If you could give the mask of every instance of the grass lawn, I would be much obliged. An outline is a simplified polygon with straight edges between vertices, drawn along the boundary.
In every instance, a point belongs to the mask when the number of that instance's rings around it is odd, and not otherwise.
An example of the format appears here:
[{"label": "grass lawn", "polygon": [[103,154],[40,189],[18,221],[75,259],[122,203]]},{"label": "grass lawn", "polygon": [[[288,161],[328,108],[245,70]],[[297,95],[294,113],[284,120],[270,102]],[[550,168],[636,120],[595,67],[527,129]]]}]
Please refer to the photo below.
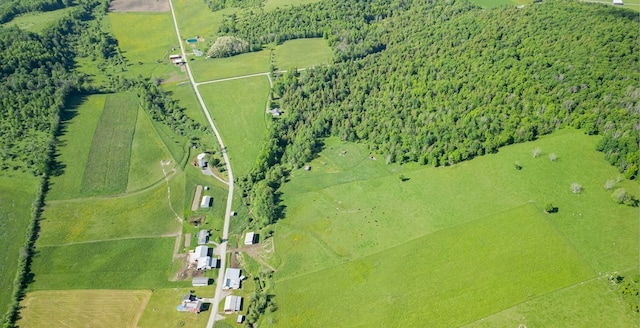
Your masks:
[{"label": "grass lawn", "polygon": [[16,273],[20,253],[25,241],[25,233],[31,219],[31,206],[34,200],[38,184],[38,179],[29,174],[17,172],[5,172],[0,177],[0,247],[2,247],[0,254],[0,310],[5,311],[10,303],[13,292],[13,283]]},{"label": "grass lawn", "polygon": [[274,51],[276,67],[281,70],[288,70],[292,68],[309,68],[317,65],[328,64],[333,57],[333,53],[326,40],[319,38],[314,38],[310,39],[300,39],[288,41],[276,47]]},{"label": "grass lawn", "polygon": [[273,10],[277,8],[281,8],[281,9],[293,6],[301,5],[311,3],[318,2],[322,0],[267,0],[265,1],[265,5],[264,7],[265,11],[269,11]]},{"label": "grass lawn", "polygon": [[240,54],[236,56],[225,58],[213,58],[191,62],[190,65],[195,80],[199,82],[258,73],[268,72],[270,67],[270,50],[261,50],[263,51]]},{"label": "grass lawn", "polygon": [[161,162],[166,161],[172,162],[164,167],[168,173],[176,164],[175,160],[171,157],[166,147],[156,132],[152,123],[145,111],[139,109],[135,131],[131,146],[130,168],[129,172],[127,190],[129,192],[145,188],[155,182],[164,178]]},{"label": "grass lawn", "polygon": [[168,287],[185,287],[190,286],[190,282],[170,282],[171,260],[176,238],[172,237],[164,238],[141,238],[82,243],[59,246],[37,246],[32,268],[34,275],[34,282],[28,286],[29,291],[44,290],[85,289],[146,289]]},{"label": "grass lawn", "polygon": [[60,9],[52,11],[42,12],[35,12],[23,14],[4,24],[0,24],[0,26],[7,27],[16,26],[24,30],[37,33],[40,32],[67,14],[73,7],[68,7],[66,8]]},{"label": "grass lawn", "polygon": [[[180,303],[183,296],[189,294],[190,288],[171,288],[169,289],[156,289],[154,290],[148,303],[137,326],[138,328],[175,327],[205,327],[210,315],[209,309],[197,314],[177,311],[176,308]],[[209,287],[201,287],[196,289],[195,295],[199,297],[211,297],[215,292],[213,288]],[[206,306],[210,306],[207,302]]]},{"label": "grass lawn", "polygon": [[124,192],[127,186],[132,141],[136,124],[138,108],[138,100],[135,94],[127,93],[107,94],[103,111],[93,137],[81,187],[81,192],[85,195],[111,194]]},{"label": "grass lawn", "polygon": [[269,90],[269,84],[266,76],[257,77],[234,80],[225,82],[208,84],[200,86],[200,90],[207,105],[209,112],[216,123],[226,146],[229,150],[228,154],[233,167],[235,176],[242,176],[248,173],[255,162],[265,140],[265,134],[268,117],[265,112],[265,108]]},{"label": "grass lawn", "polygon": [[[264,324],[279,319],[278,324],[293,326],[302,322],[289,319],[295,317],[310,325],[341,325],[338,317],[347,322],[364,322],[370,318],[347,304],[360,304],[365,300],[377,300],[375,291],[388,293],[382,296],[404,305],[402,309],[411,309],[413,302],[433,293],[458,297],[459,304],[446,311],[440,304],[422,303],[425,310],[399,318],[379,308],[379,301],[373,302],[367,313],[382,313],[376,319],[417,320],[414,316],[426,316],[435,321],[431,326],[449,326],[469,323],[527,300],[595,277],[600,273],[624,270],[638,265],[638,209],[616,204],[611,200],[611,192],[603,188],[605,181],[617,177],[617,171],[603,160],[603,155],[594,150],[599,137],[587,136],[580,131],[566,129],[532,142],[502,148],[499,153],[485,156],[450,167],[431,168],[414,165],[384,165],[384,159],[371,160],[368,153],[357,145],[339,142],[335,139],[326,140],[325,150],[311,163],[312,171],[294,170],[292,180],[282,187],[287,216],[276,225],[275,244],[276,253],[270,263],[277,268],[276,301],[280,308],[274,317],[265,317]],[[459,245],[433,246],[433,252],[447,252],[452,248],[459,250],[453,256],[473,255],[485,260],[471,269],[484,280],[470,280],[459,273],[465,267],[445,262],[430,262],[433,255],[422,253],[432,236],[452,234]],[[502,241],[511,237],[491,233],[480,223],[502,215],[511,212],[503,221],[527,218],[533,220],[527,231],[540,231],[526,244],[512,249]],[[372,266],[379,272],[383,268],[396,269],[407,262],[420,279],[409,279],[412,283],[435,284],[431,277],[445,271],[448,275],[436,280],[438,289],[414,293],[412,287],[398,288],[408,279],[361,274],[358,267],[362,261],[364,273]],[[544,226],[534,214],[523,215],[517,210],[525,204],[539,212],[548,201],[558,208],[558,213],[544,214]],[[341,310],[315,310],[316,313],[330,313],[337,319],[314,317],[302,309],[320,308],[336,301],[340,297]],[[546,269],[551,276],[539,278],[519,270],[534,265]],[[499,245],[487,250],[487,255],[473,253],[481,246],[467,241],[480,238],[490,245]],[[637,194],[638,183],[623,180],[616,185]],[[575,181],[584,187],[580,194],[571,193],[570,186]],[[559,263],[551,256],[560,249],[568,255]],[[462,287],[452,274],[474,287],[461,293]],[[350,287],[362,281],[368,281],[367,287],[356,292]],[[423,257],[405,258],[401,264],[396,257],[418,252]],[[498,296],[487,299],[477,296],[476,290]],[[542,148],[542,153],[537,159],[532,156],[533,148]],[[513,271],[516,275],[495,272],[495,267]],[[517,256],[537,249],[523,262]],[[463,239],[460,229],[474,226]],[[552,162],[548,157],[551,152],[557,154],[559,160]],[[512,168],[515,161],[521,162],[522,170]],[[491,277],[492,273],[499,276],[502,287]],[[326,297],[325,289],[338,294]],[[335,291],[336,284],[348,292]],[[516,287],[521,283],[534,289]],[[500,221],[488,225],[502,227]],[[506,225],[499,233],[513,228]],[[522,282],[519,277],[536,281]],[[525,261],[542,261],[543,265]],[[544,241],[552,243],[542,248]],[[580,271],[566,275],[573,269]]]},{"label": "grass lawn", "polygon": [[58,146],[56,150],[56,161],[62,165],[58,173],[51,177],[49,185],[50,189],[47,195],[48,200],[73,198],[82,196],[81,187],[94,135],[103,111],[106,95],[94,95],[90,96],[73,98],[70,104],[61,114],[61,127],[62,133],[58,138]]},{"label": "grass lawn", "polygon": [[106,328],[115,327],[135,327],[151,295],[151,291],[141,290],[56,290],[54,291],[39,291],[28,293],[22,304],[21,314],[22,318],[18,322],[18,326],[26,328],[31,327],[93,327],[97,328],[102,327]]}]

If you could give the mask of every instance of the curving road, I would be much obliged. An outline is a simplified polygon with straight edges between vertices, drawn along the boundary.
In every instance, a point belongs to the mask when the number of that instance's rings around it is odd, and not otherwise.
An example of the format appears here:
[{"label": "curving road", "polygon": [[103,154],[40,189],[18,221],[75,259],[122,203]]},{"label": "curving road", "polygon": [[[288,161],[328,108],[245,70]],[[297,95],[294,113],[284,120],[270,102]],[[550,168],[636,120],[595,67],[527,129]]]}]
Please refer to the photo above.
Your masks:
[{"label": "curving road", "polygon": [[[229,184],[226,209],[225,214],[222,238],[222,242],[219,246],[220,258],[220,266],[219,273],[216,285],[215,295],[212,301],[211,312],[206,328],[212,328],[216,319],[222,292],[222,282],[224,277],[224,273],[226,266],[226,258],[229,223],[232,206],[234,187],[234,180],[231,165],[222,139],[211,117],[204,101],[198,89],[199,84],[195,82],[187,59],[184,64],[188,74],[190,82],[195,92],[201,107],[208,121],[216,136],[218,142],[220,146],[228,175]],[[182,57],[186,59],[186,55],[184,43],[181,37],[173,5],[172,0],[169,0],[170,8],[173,20],[175,30],[180,46]]]}]

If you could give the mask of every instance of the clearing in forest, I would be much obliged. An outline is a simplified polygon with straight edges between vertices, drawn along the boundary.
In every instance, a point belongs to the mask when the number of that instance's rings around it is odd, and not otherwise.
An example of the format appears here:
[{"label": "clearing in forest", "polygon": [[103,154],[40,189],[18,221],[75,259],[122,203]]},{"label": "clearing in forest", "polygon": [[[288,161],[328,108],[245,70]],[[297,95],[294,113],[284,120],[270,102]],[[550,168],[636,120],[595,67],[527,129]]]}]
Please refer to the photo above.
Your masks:
[{"label": "clearing in forest", "polygon": [[109,10],[113,12],[165,12],[170,10],[169,0],[113,0],[110,4]]},{"label": "clearing in forest", "polygon": [[279,70],[287,70],[291,68],[308,68],[329,63],[333,57],[333,52],[324,38],[309,38],[307,39],[300,39],[288,41],[276,47],[274,51],[275,65]]}]

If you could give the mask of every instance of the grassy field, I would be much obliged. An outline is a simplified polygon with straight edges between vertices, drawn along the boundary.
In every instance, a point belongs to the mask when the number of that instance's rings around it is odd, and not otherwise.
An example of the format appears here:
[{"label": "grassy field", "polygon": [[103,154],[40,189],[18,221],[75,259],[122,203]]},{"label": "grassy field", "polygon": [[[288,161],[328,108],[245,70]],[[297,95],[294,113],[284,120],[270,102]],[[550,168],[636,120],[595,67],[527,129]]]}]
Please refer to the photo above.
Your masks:
[{"label": "grassy field", "polygon": [[18,322],[18,326],[26,328],[47,327],[55,328],[60,327],[93,327],[97,328],[120,327],[134,327],[151,296],[151,291],[141,290],[57,290],[55,291],[37,291],[28,294],[22,304],[22,319]]},{"label": "grassy field", "polygon": [[4,314],[13,294],[13,283],[16,273],[19,258],[21,250],[24,245],[26,229],[31,219],[31,206],[35,198],[36,191],[38,184],[38,179],[26,173],[13,172],[0,175],[0,247],[2,247],[0,254],[0,308]]},{"label": "grassy field", "polygon": [[275,65],[281,70],[287,70],[291,68],[306,68],[329,63],[333,56],[333,53],[326,40],[319,38],[315,38],[311,39],[300,39],[288,41],[276,47],[274,51],[275,57]]},{"label": "grassy field", "polygon": [[127,185],[132,141],[135,129],[138,109],[138,99],[134,94],[128,93],[107,94],[103,111],[94,134],[80,190],[85,195],[111,194],[125,192]]},{"label": "grassy field", "polygon": [[[266,317],[263,323],[275,322],[279,325],[293,326],[302,324],[340,326],[372,320],[406,320],[409,325],[426,320],[433,326],[452,326],[473,322],[517,304],[596,277],[601,273],[637,267],[638,222],[637,209],[615,204],[603,186],[607,179],[615,179],[617,172],[602,159],[602,154],[594,150],[598,137],[589,137],[576,130],[563,130],[535,142],[510,146],[495,154],[485,156],[447,168],[428,168],[411,165],[385,165],[383,159],[371,160],[368,153],[356,145],[341,143],[334,139],[327,140],[324,151],[311,163],[312,171],[295,171],[292,180],[282,188],[287,217],[276,225],[276,256],[269,262],[277,268],[277,302],[280,308],[274,317]],[[541,208],[548,202],[559,208],[558,214],[542,214]],[[617,184],[635,193],[638,189],[637,182],[623,181]],[[517,228],[527,226],[520,231],[538,231],[518,238],[522,243],[512,240]],[[569,188],[574,181],[583,185],[583,193],[573,194]],[[533,159],[532,149],[542,148],[542,155]],[[373,300],[370,307],[356,308],[366,300]],[[551,152],[559,156],[554,163],[547,158]],[[443,252],[456,261],[445,261],[440,257]],[[524,169],[514,170],[514,161],[519,161]],[[404,264],[416,272],[398,270]],[[420,300],[420,311],[401,311],[418,306]],[[340,311],[336,312],[336,298],[340,299]],[[303,311],[314,308],[317,316]],[[411,277],[393,277],[400,272]],[[509,223],[527,219],[513,226]],[[390,314],[386,306],[397,311]],[[483,248],[484,254],[474,253]],[[476,263],[475,257],[485,259]]]},{"label": "grassy field", "polygon": [[[182,296],[189,294],[190,288],[172,288],[170,289],[155,289],[152,294],[148,304],[145,309],[139,322],[137,327],[141,328],[172,327],[205,327],[209,317],[210,312],[207,310],[198,315],[191,313],[179,312],[175,309],[180,303]],[[214,292],[213,288],[201,288],[196,288],[196,296],[210,297]]]},{"label": "grassy field", "polygon": [[52,11],[42,12],[36,12],[24,14],[19,16],[8,22],[4,24],[0,24],[0,26],[7,27],[16,26],[24,30],[37,33],[40,32],[56,21],[63,17],[63,16],[73,8],[71,7],[61,9]]},{"label": "grassy field", "polygon": [[34,282],[28,286],[29,291],[44,290],[87,289],[146,289],[168,287],[183,287],[190,286],[190,282],[170,282],[171,260],[176,238],[171,236],[164,238],[139,238],[79,243],[60,246],[37,246],[36,253],[32,267],[34,274]]},{"label": "grassy field", "polygon": [[205,40],[198,43],[198,47],[205,52],[214,41],[217,34],[218,26],[222,23],[223,16],[239,12],[234,8],[230,8],[213,12],[207,6],[204,1],[196,2],[188,0],[175,0],[173,3],[180,29],[181,36],[185,39],[196,37],[196,36]]},{"label": "grassy field", "polygon": [[209,125],[197,99],[194,90],[189,82],[181,82],[179,83],[168,83],[163,85],[164,89],[170,92],[172,98],[178,100],[180,105],[185,108],[185,115],[193,119],[197,122],[208,127]]},{"label": "grassy field", "polygon": [[266,123],[268,119],[265,113],[265,109],[269,88],[267,76],[256,77],[234,80],[225,82],[208,84],[199,87],[212,117],[218,126],[226,147],[230,150],[229,154],[235,175],[241,176],[247,173],[255,162],[257,156],[265,139]]},{"label": "grassy field", "polygon": [[59,145],[56,151],[56,161],[62,165],[62,169],[55,175],[51,177],[49,185],[50,189],[47,195],[48,200],[73,198],[82,196],[81,188],[94,134],[103,111],[106,95],[94,95],[85,97],[73,98],[70,104],[61,114],[61,126],[62,134],[58,137]]},{"label": "grassy field", "polygon": [[201,82],[211,80],[258,73],[268,72],[270,65],[270,50],[261,50],[263,51],[241,54],[236,56],[225,58],[216,58],[196,61],[190,64],[192,72],[196,81]]}]

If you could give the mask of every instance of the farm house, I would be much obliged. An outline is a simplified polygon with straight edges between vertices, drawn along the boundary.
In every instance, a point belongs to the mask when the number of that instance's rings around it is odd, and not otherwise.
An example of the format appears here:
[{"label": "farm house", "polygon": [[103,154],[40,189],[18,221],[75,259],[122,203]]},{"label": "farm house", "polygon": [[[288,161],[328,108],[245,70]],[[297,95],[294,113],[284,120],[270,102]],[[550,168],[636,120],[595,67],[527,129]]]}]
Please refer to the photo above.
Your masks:
[{"label": "farm house", "polygon": [[234,268],[227,268],[225,272],[224,283],[223,288],[224,290],[233,289],[239,289],[241,280],[240,277],[240,273],[241,273],[240,269]]},{"label": "farm house", "polygon": [[198,313],[201,311],[202,307],[202,303],[201,299],[197,298],[192,294],[187,295],[183,296],[181,304],[177,306],[177,310],[181,312],[191,312]]},{"label": "farm house", "polygon": [[211,207],[212,199],[212,197],[207,195],[206,195],[202,197],[201,206],[201,208],[207,208]]},{"label": "farm house", "polygon": [[230,295],[225,298],[224,311],[226,313],[230,313],[240,311],[242,306],[242,297],[233,295]]},{"label": "farm house", "polygon": [[206,277],[194,277],[192,280],[192,285],[193,287],[208,286],[209,284],[210,278]]},{"label": "farm house", "polygon": [[210,235],[208,231],[203,229],[199,231],[197,236],[199,245],[206,244],[208,243],[208,239],[209,235]]},{"label": "farm house", "polygon": [[197,269],[200,270],[209,270],[213,268],[217,268],[218,263],[218,259],[213,257],[207,256],[203,257],[197,258]]},{"label": "farm house", "polygon": [[255,242],[255,236],[256,236],[254,232],[248,232],[245,236],[244,244],[247,245],[253,245]]},{"label": "farm house", "polygon": [[197,246],[195,249],[194,256],[196,259],[208,256],[208,254],[209,248],[206,246],[204,246],[200,245],[202,246]]}]

